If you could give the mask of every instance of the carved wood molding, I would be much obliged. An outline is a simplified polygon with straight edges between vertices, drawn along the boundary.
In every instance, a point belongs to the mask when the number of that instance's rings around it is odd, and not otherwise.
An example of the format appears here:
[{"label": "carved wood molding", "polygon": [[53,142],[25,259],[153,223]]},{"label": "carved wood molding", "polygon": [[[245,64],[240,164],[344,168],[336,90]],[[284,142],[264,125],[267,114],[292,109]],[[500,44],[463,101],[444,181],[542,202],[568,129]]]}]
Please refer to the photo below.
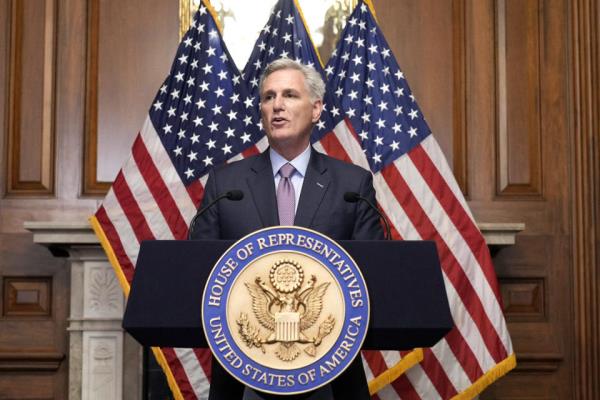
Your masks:
[{"label": "carved wood molding", "polygon": [[87,17],[87,39],[86,44],[87,50],[86,65],[85,96],[86,100],[85,111],[85,120],[84,149],[82,195],[98,196],[105,195],[108,191],[112,182],[102,182],[98,180],[98,83],[99,29],[100,7],[99,0],[91,0],[88,2]]},{"label": "carved wood molding", "polygon": [[536,373],[545,372],[553,372],[558,370],[564,359],[563,355],[551,353],[517,353],[517,365],[514,372],[532,372]]},{"label": "carved wood molding", "polygon": [[[10,13],[9,19],[10,32],[8,133],[6,192],[8,196],[48,196],[54,194],[55,166],[54,158],[55,134],[55,117],[54,98],[55,94],[56,12],[56,0],[46,0],[41,4],[43,21],[30,21],[25,14],[26,1],[14,0],[9,3]],[[40,39],[43,56],[42,65],[36,65],[27,60],[24,49],[28,27],[32,24],[41,24],[43,28],[43,35]],[[41,92],[39,99],[26,84],[24,70],[26,66],[30,68],[39,68],[41,88],[36,88]],[[34,172],[36,179],[22,178],[23,165],[36,158],[39,165]],[[22,144],[35,135],[39,135],[39,148],[24,149]],[[39,123],[39,129],[23,130],[24,121]]]},{"label": "carved wood molding", "polygon": [[[541,111],[543,63],[542,47],[545,39],[544,34],[543,6],[540,0],[528,2],[512,2],[505,0],[495,0],[496,69],[496,188],[498,197],[523,198],[542,198],[542,152],[541,145],[542,128]],[[520,38],[515,40],[515,29],[522,29]],[[537,34],[527,38],[527,33]],[[513,20],[519,17],[526,21]],[[531,30],[530,24],[538,28]]]},{"label": "carved wood molding", "polygon": [[573,183],[572,190],[573,256],[573,299],[575,310],[574,336],[575,340],[574,358],[575,370],[575,398],[589,400],[600,398],[600,304],[600,253],[597,249],[600,245],[600,145],[599,141],[600,117],[600,102],[598,89],[600,85],[600,56],[599,7],[596,0],[573,0],[568,3],[570,29],[571,105],[571,154],[572,160],[571,179]]},{"label": "carved wood molding", "polygon": [[453,90],[453,119],[454,123],[453,130],[453,171],[458,184],[463,194],[468,197],[469,192],[468,187],[468,157],[467,134],[467,122],[466,124],[468,106],[467,105],[466,50],[467,46],[466,41],[466,0],[454,0],[452,4],[453,10]]},{"label": "carved wood molding", "polygon": [[65,359],[65,354],[54,352],[8,352],[0,351],[0,371],[8,372],[11,371],[55,371],[59,369],[61,362]]}]

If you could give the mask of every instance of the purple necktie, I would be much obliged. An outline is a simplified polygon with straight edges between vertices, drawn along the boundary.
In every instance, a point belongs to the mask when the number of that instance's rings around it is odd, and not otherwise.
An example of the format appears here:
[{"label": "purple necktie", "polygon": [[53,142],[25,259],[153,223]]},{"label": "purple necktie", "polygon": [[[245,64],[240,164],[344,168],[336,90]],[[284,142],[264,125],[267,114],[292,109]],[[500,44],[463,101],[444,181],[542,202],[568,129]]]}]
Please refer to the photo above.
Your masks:
[{"label": "purple necktie", "polygon": [[290,163],[286,163],[280,168],[279,173],[281,177],[277,189],[277,201],[280,225],[293,225],[295,213],[295,194],[293,185],[292,185],[290,177],[294,173],[295,169]]}]

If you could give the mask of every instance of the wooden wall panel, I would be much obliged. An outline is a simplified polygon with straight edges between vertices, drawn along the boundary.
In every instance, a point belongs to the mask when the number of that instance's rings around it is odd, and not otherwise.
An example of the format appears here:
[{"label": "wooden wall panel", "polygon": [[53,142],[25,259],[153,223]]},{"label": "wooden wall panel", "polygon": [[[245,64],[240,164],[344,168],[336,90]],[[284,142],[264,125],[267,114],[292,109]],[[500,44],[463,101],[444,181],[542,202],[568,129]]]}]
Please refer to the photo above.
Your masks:
[{"label": "wooden wall panel", "polygon": [[541,111],[540,100],[541,96],[540,67],[541,46],[544,40],[539,18],[543,4],[538,0],[498,0],[496,4],[497,64],[497,180],[498,195],[511,196],[541,196]]},{"label": "wooden wall panel", "polygon": [[420,1],[407,0],[395,1],[380,1],[374,2],[378,20],[393,52],[424,114],[426,120],[447,157],[459,184],[464,193],[468,193],[467,180],[467,168],[468,150],[466,144],[467,127],[465,123],[466,113],[466,97],[465,65],[466,61],[465,40],[465,0],[445,1],[434,0]]},{"label": "wooden wall panel", "polygon": [[178,43],[178,3],[158,0],[146,1],[91,0],[88,4],[88,43],[86,105],[87,110],[83,195],[101,195],[106,193],[122,164],[127,158],[134,138],[141,128],[153,98],[167,74]]},{"label": "wooden wall panel", "polygon": [[56,15],[56,0],[48,0],[41,2],[14,0],[10,2],[10,65],[9,82],[8,143],[7,195],[52,195],[54,191],[54,122]]}]

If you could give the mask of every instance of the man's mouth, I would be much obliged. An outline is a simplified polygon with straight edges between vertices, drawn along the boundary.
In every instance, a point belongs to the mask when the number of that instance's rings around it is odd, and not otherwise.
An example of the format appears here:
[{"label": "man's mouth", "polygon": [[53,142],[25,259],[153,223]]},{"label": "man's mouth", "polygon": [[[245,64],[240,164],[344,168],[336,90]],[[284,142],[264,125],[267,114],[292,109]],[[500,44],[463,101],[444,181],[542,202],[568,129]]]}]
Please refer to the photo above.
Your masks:
[{"label": "man's mouth", "polygon": [[276,127],[280,127],[284,125],[287,121],[285,118],[279,117],[273,117],[271,121],[272,126]]}]

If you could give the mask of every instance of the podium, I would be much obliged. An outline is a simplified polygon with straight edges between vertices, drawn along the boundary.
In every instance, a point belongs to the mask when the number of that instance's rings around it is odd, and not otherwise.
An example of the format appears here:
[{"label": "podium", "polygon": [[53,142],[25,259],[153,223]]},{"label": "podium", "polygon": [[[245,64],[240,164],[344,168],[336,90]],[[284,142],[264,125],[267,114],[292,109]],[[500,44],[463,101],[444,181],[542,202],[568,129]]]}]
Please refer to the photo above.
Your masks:
[{"label": "podium", "polygon": [[[369,330],[362,349],[393,350],[408,350],[418,347],[431,347],[445,335],[453,326],[436,248],[434,242],[424,241],[337,241],[350,254],[360,268],[368,287],[371,311]],[[146,241],[142,243],[123,321],[123,328],[144,346],[177,347],[187,348],[207,346],[202,326],[201,305],[204,285],[217,259],[235,242],[218,240],[199,240],[195,241]]]}]

